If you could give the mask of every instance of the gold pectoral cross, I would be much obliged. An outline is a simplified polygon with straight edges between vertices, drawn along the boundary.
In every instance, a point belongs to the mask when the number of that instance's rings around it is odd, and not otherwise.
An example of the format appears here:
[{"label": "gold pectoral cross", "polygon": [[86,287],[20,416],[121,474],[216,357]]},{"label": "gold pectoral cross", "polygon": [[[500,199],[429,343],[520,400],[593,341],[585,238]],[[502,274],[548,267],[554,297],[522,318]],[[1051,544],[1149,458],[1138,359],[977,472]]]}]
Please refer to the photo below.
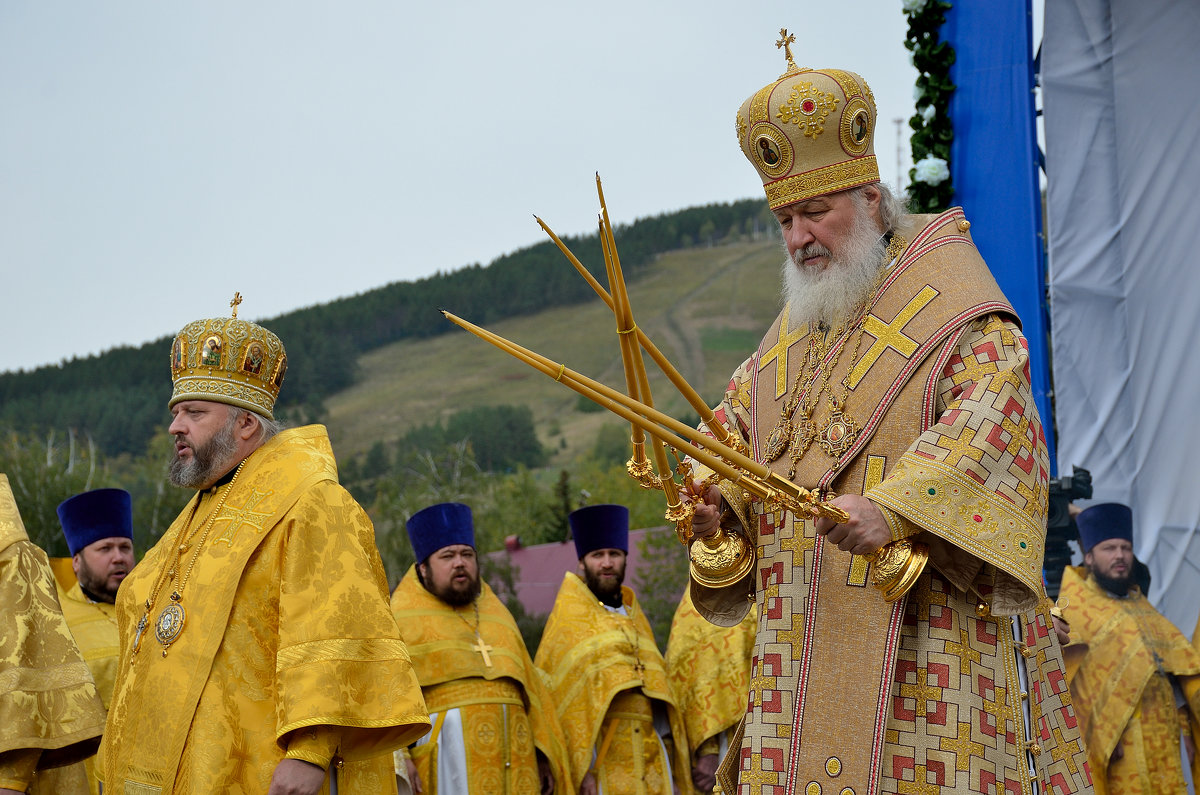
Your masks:
[{"label": "gold pectoral cross", "polygon": [[477,642],[472,648],[476,651],[481,654],[484,663],[486,667],[492,667],[492,663],[490,658],[489,651],[493,649],[493,647],[484,643],[481,638],[477,633]]}]

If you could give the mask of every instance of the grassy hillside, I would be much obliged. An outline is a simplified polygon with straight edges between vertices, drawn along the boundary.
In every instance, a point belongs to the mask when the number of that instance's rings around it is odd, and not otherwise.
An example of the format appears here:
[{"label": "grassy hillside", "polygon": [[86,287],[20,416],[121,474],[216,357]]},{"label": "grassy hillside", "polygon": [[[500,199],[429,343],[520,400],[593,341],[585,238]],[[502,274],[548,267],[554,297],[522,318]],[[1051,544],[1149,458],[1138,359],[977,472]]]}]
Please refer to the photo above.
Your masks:
[{"label": "grassy hillside", "polygon": [[[361,355],[358,382],[327,399],[328,423],[339,458],[362,455],[377,441],[393,443],[409,428],[441,419],[464,407],[506,404],[530,406],[538,425],[539,438],[555,453],[551,465],[564,466],[590,450],[602,425],[619,422],[607,412],[580,412],[576,394],[462,330],[439,337],[395,343]],[[676,251],[662,256],[630,288],[630,299],[639,325],[711,405],[719,399],[730,374],[756,344],[778,309],[780,248],[773,240]],[[504,320],[489,326],[492,331],[623,391],[624,383],[613,315],[599,298],[586,303]],[[650,363],[656,405],[676,415],[687,415],[690,409]]]}]

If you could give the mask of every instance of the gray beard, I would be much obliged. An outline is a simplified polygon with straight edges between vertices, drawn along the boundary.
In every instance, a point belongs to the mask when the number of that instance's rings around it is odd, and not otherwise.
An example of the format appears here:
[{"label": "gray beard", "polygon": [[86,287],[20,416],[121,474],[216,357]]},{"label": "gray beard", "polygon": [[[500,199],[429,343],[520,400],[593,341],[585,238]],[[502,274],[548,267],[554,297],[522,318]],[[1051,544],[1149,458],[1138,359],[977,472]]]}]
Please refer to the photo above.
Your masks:
[{"label": "gray beard", "polygon": [[[880,269],[885,266],[886,246],[868,217],[863,214],[858,218],[843,250],[832,254],[819,245],[810,246],[785,259],[782,269],[784,301],[790,305],[789,326],[794,327],[807,323],[822,323],[832,327],[853,323],[865,308],[876,285]],[[798,264],[804,257],[819,254],[831,255],[824,270],[816,271]]]},{"label": "gray beard", "polygon": [[187,460],[176,457],[171,461],[168,472],[168,481],[178,487],[200,489],[217,480],[230,469],[237,450],[236,442],[234,438],[234,428],[237,418],[237,413],[233,411],[227,424],[210,439],[208,443],[202,446],[192,448],[192,456]]}]

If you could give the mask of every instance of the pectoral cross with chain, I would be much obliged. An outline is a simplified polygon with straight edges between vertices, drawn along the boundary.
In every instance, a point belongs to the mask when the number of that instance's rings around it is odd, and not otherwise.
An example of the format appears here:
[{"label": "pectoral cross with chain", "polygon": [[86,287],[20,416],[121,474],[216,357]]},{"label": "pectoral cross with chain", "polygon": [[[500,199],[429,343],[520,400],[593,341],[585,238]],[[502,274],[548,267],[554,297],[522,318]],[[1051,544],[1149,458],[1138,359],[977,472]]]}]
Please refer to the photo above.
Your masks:
[{"label": "pectoral cross with chain", "polygon": [[493,649],[493,647],[484,643],[481,638],[477,633],[477,642],[472,648],[476,651],[481,654],[484,663],[486,667],[492,667],[492,663],[490,658],[489,651]]},{"label": "pectoral cross with chain", "polygon": [[141,638],[148,625],[148,617],[144,614],[136,626],[136,632],[132,646],[132,653],[136,654],[139,648]]}]

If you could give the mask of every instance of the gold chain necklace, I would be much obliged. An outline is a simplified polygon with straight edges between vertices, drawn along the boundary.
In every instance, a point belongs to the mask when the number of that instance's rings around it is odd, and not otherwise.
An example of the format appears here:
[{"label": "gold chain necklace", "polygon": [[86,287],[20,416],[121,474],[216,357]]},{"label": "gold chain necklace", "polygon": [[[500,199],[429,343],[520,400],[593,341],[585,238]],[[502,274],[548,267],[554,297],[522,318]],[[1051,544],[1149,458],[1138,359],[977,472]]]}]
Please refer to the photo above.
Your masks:
[{"label": "gold chain necklace", "polygon": [[[848,377],[857,362],[864,330],[863,326],[871,304],[870,299],[848,331],[856,336],[854,350],[849,361],[847,376],[842,379],[842,396],[837,398],[829,387],[830,374],[836,367],[846,343],[841,342],[847,330],[840,326],[832,333],[823,332],[821,343],[817,342],[817,330],[810,322],[808,332],[808,347],[788,398],[785,402],[779,419],[768,438],[763,457],[769,462],[779,458],[790,449],[788,478],[793,480],[799,463],[814,441],[819,439],[822,450],[830,457],[837,458],[850,448],[860,433],[859,425],[845,409],[850,390]],[[886,263],[894,262],[908,245],[902,236],[893,233],[884,255]],[[822,394],[826,394],[830,415],[819,430],[811,418]],[[821,383],[813,390],[814,383],[831,349],[834,355],[823,370]],[[878,279],[869,294],[873,297],[888,270],[881,268]]]},{"label": "gold chain necklace", "polygon": [[631,639],[625,628],[625,622],[633,623],[633,616],[631,612],[627,615],[622,615],[618,610],[610,610],[601,602],[602,607],[610,612],[622,635],[633,648],[634,664],[634,670],[640,676],[644,673],[645,667],[640,660],[640,635],[635,624],[633,627],[633,637]]},{"label": "gold chain necklace", "polygon": [[[813,396],[813,404],[806,409],[810,417],[819,401],[821,391],[826,393],[830,416],[819,431],[811,420],[807,423],[808,435],[798,444],[792,444],[789,469],[787,475],[789,480],[794,479],[799,462],[814,440],[819,439],[822,450],[831,457],[836,457],[853,443],[859,432],[857,423],[845,410],[845,403],[849,394],[848,376],[842,379],[842,398],[836,398],[828,385],[830,373],[836,368],[845,344],[837,347],[825,371],[821,388]],[[861,319],[856,325],[856,338],[854,350],[849,360],[848,373],[853,370],[859,354],[863,332]]]},{"label": "gold chain necklace", "polygon": [[[218,504],[206,521],[178,586],[170,593],[170,602],[159,614],[154,623],[154,634],[162,646],[162,656],[166,657],[169,648],[181,634],[187,615],[182,605],[183,593],[192,571],[211,529],[224,506],[245,463],[243,458],[222,495]],[[142,637],[149,624],[149,615],[165,583],[174,581],[183,557],[196,534],[193,530],[177,547],[175,559],[160,575],[149,597],[144,604],[145,611],[137,625],[130,660],[131,665],[136,659]],[[199,507],[199,499],[187,524],[189,527]]]},{"label": "gold chain necklace", "polygon": [[472,647],[474,651],[479,652],[486,667],[492,667],[492,664],[489,653],[494,647],[484,643],[480,634],[480,618],[478,602],[478,596],[473,601],[475,620],[475,626],[471,627],[470,623],[459,612],[457,607],[453,608],[454,613],[467,627],[473,631],[476,639],[476,645]]},{"label": "gold chain necklace", "polygon": [[[808,343],[804,358],[795,379],[791,390],[781,412],[780,418],[768,438],[764,453],[766,461],[773,461],[780,457],[797,439],[810,441],[815,436],[816,430],[811,421],[811,415],[816,403],[809,404],[810,394],[805,394],[801,403],[802,386],[810,386],[817,374],[817,370],[827,354],[829,347],[818,344],[811,322],[807,333]],[[816,392],[817,397],[827,384],[829,369],[825,369],[825,380]],[[841,337],[843,330],[840,326],[831,337],[836,340]],[[796,418],[797,409],[803,407],[802,417]],[[830,337],[827,333],[822,341],[827,343]]]}]

